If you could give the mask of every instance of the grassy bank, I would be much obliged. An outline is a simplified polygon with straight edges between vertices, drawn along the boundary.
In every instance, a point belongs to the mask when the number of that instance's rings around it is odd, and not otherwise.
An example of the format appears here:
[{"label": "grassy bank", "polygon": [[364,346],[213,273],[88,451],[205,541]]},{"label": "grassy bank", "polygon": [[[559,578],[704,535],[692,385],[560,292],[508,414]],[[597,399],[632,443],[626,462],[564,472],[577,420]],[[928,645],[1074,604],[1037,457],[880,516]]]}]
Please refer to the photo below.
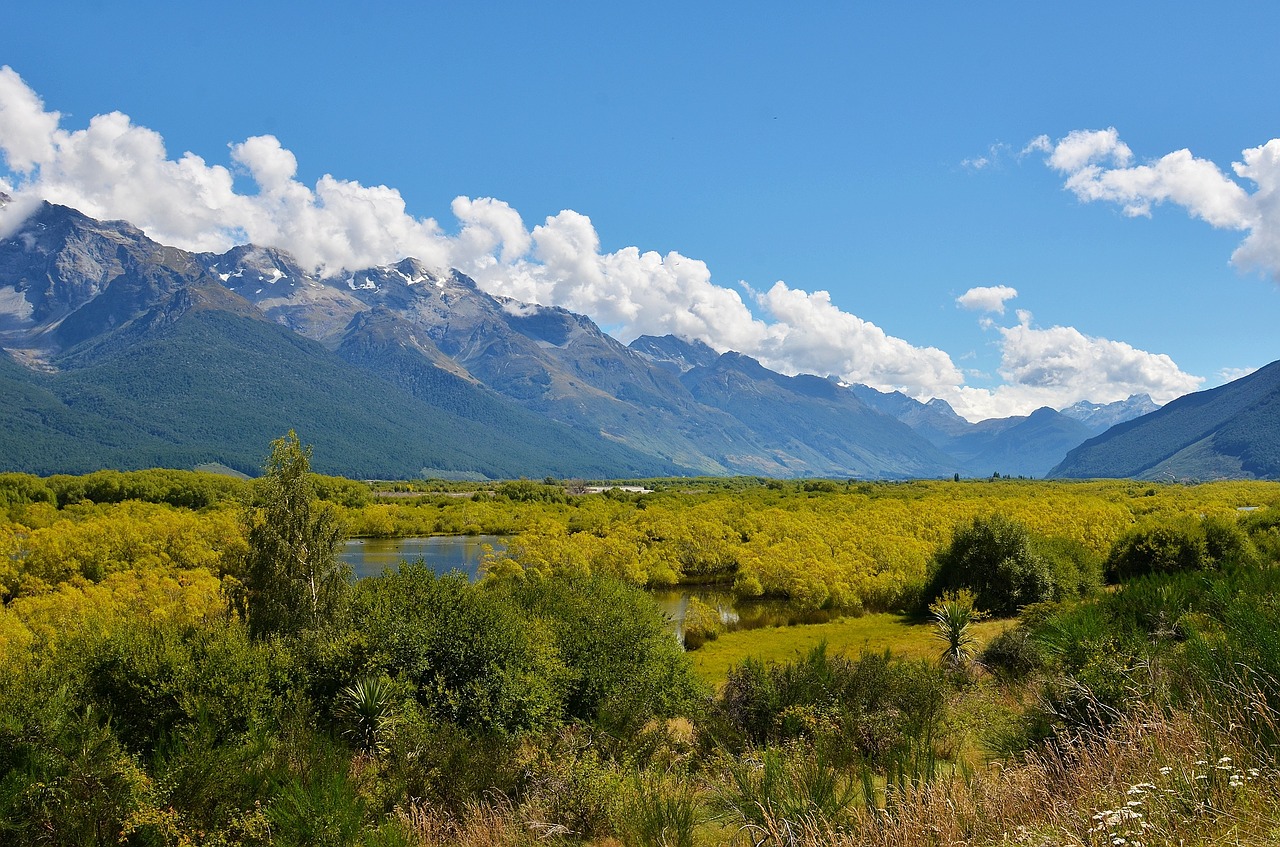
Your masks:
[{"label": "grassy bank", "polygon": [[[750,657],[769,662],[794,661],[805,654],[824,641],[830,652],[857,656],[864,651],[881,652],[888,649],[898,658],[936,660],[943,646],[932,625],[916,622],[906,616],[887,613],[874,613],[856,617],[847,617],[821,624],[766,628],[725,633],[689,654],[697,675],[712,685],[721,685],[731,669]],[[1006,620],[989,620],[974,624],[974,636],[983,644],[1013,623]]]}]

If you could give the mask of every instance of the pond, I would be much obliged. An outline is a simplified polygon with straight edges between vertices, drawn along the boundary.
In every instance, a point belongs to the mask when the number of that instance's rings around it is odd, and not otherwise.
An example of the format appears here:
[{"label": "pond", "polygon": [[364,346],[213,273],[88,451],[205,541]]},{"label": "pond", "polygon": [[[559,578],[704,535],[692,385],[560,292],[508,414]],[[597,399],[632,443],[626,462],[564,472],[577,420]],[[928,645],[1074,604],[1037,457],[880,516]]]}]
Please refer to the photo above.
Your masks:
[{"label": "pond", "polygon": [[[473,579],[478,578],[480,565],[487,546],[500,552],[505,548],[509,537],[491,535],[395,538],[356,538],[348,540],[339,555],[351,568],[356,578],[376,576],[404,561],[414,562],[420,559],[439,574],[461,571]],[[723,586],[707,585],[688,585],[650,590],[651,595],[671,622],[677,636],[683,643],[683,623],[691,598],[695,597],[718,611],[726,630],[747,629],[816,621],[815,614],[825,619],[823,612],[800,614],[784,600],[750,600],[737,597]]]},{"label": "pond", "polygon": [[782,599],[754,599],[738,597],[723,586],[705,585],[686,585],[669,588],[649,589],[650,594],[672,623],[678,639],[684,641],[684,620],[691,600],[695,597],[716,611],[726,631],[730,631],[807,623],[820,623],[831,619],[834,615],[824,610],[801,611]]},{"label": "pond", "polygon": [[475,579],[478,575],[480,564],[487,544],[497,551],[505,549],[508,537],[488,535],[448,536],[397,538],[349,538],[338,557],[351,567],[355,577],[360,578],[380,575],[386,569],[393,568],[402,561],[414,562],[420,559],[439,574],[460,571]]}]

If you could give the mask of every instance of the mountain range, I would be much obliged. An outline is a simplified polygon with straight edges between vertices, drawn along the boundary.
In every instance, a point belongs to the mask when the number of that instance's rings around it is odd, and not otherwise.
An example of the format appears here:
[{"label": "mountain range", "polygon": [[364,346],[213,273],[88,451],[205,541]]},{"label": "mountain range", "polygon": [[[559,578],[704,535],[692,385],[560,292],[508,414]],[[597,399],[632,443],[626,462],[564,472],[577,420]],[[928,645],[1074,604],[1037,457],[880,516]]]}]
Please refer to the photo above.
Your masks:
[{"label": "mountain range", "polygon": [[[819,376],[778,374],[748,356],[673,337],[643,336],[624,346],[581,314],[489,295],[459,271],[429,268],[415,260],[322,277],[281,251],[247,244],[219,254],[193,253],[158,244],[124,221],[97,221],[69,208],[45,203],[0,245],[0,469],[41,473],[86,471],[102,467],[188,467],[213,461],[243,472],[256,472],[271,440],[291,428],[314,447],[316,469],[356,477],[509,478],[519,476],[625,477],[692,474],[882,478],[1013,475],[1075,474],[1063,457],[1107,428],[1156,409],[1146,396],[1114,404],[1038,410],[1029,416],[969,423],[941,400],[927,402]],[[1233,444],[1229,427],[1214,443]]]}]

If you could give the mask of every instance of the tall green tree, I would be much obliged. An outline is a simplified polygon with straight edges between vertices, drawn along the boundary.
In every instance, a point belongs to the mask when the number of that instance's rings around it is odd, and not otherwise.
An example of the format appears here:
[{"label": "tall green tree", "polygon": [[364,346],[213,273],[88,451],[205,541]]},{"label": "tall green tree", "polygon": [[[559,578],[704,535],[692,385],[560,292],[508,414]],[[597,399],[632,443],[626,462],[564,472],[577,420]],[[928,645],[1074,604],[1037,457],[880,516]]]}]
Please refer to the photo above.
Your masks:
[{"label": "tall green tree", "polygon": [[245,573],[248,624],[254,637],[293,633],[318,626],[333,617],[346,600],[350,569],[338,559],[337,551],[345,536],[333,506],[316,499],[310,467],[311,448],[302,446],[294,430],[284,437],[273,441],[263,477],[256,483],[251,505],[246,514],[248,551]]}]

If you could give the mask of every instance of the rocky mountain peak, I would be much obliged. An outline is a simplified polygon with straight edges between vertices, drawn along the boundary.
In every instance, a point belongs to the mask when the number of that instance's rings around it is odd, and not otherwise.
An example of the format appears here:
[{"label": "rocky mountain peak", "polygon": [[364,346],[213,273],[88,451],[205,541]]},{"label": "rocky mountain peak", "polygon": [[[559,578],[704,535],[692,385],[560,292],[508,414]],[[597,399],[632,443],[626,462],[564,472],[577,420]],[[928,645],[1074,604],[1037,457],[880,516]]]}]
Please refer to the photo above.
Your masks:
[{"label": "rocky mountain peak", "polygon": [[708,367],[716,361],[720,354],[701,340],[695,339],[690,340],[670,334],[663,336],[641,335],[634,340],[627,346],[653,364],[678,373],[684,373],[695,367]]},{"label": "rocky mountain peak", "polygon": [[1132,420],[1155,411],[1160,408],[1146,393],[1131,395],[1125,400],[1102,404],[1085,401],[1081,401],[1061,410],[1062,414],[1079,421],[1097,432],[1101,432],[1117,424]]}]

